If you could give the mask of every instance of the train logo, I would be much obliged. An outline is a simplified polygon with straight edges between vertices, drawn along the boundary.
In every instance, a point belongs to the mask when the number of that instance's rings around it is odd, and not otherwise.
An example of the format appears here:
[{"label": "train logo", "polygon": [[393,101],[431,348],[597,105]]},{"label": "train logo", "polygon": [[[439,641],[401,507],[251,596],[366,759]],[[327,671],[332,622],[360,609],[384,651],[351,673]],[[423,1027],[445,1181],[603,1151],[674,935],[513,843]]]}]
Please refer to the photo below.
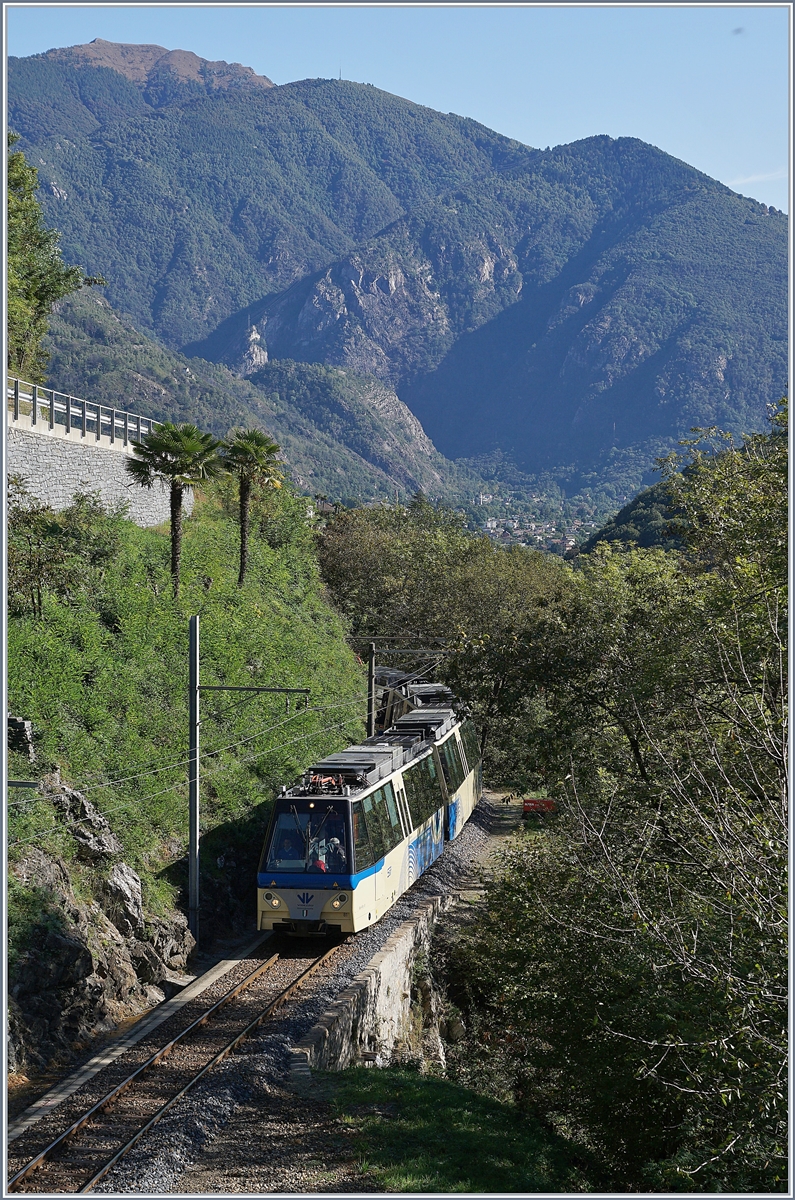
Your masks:
[{"label": "train logo", "polygon": [[297,896],[298,901],[303,905],[307,905],[311,902],[314,897],[314,894],[302,893]]}]

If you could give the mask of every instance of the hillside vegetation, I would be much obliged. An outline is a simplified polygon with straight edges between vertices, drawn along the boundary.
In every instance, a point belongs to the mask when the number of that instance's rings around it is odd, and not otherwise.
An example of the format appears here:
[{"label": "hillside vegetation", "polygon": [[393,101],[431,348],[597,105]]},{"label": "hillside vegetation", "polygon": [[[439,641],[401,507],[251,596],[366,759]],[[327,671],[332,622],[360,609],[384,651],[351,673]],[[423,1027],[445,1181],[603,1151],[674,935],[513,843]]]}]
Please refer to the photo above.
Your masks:
[{"label": "hillside vegetation", "polygon": [[233,426],[253,424],[265,427],[282,447],[293,479],[302,490],[355,504],[394,496],[396,490],[405,498],[419,489],[457,502],[483,485],[479,477],[444,459],[433,447],[416,419],[390,388],[374,378],[335,368],[281,361],[264,365],[248,379],[238,379],[226,367],[180,355],[143,334],[98,295],[84,291],[59,305],[51,318],[47,344],[50,354],[49,377],[56,388],[111,406],[121,406],[155,419],[193,422],[221,437]]},{"label": "hillside vegetation", "polygon": [[417,502],[401,517],[380,511],[339,514],[324,532],[321,559],[331,593],[361,631],[445,638],[440,674],[470,706],[482,728],[487,780],[553,797],[558,815],[520,835],[475,920],[435,945],[434,970],[466,1038],[447,1047],[447,1074],[454,1082],[509,1103],[582,1149],[599,1189],[608,1192],[786,1192],[787,686],[786,682],[787,434],[783,407],[767,432],[739,443],[714,431],[698,434],[666,469],[667,505],[679,516],[678,549],[610,539],[568,565],[524,550],[497,551],[462,530],[452,515]]},{"label": "hillside vegetation", "polygon": [[275,88],[239,69],[186,56],[130,67],[142,48],[93,44],[10,61],[9,118],[46,182],[46,215],[60,229],[68,256],[109,278],[108,299],[139,328],[169,347],[251,374],[268,357],[340,368],[387,383],[409,405],[440,452],[479,471],[484,456],[501,456],[526,491],[547,477],[569,495],[609,482],[614,501],[650,482],[649,468],[695,425],[717,424],[739,434],[763,429],[765,402],[786,380],[786,219],[638,139],[598,137],[544,151],[527,147],[454,114],[440,114],[368,86],[337,80],[307,80]]}]

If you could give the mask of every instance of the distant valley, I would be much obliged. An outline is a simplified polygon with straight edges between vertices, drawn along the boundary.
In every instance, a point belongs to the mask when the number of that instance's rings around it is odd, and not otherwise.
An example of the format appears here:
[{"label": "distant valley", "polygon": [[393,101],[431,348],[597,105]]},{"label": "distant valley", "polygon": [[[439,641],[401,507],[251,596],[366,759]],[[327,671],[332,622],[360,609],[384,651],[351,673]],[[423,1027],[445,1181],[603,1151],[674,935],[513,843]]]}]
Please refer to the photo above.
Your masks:
[{"label": "distant valley", "polygon": [[[131,337],[196,364],[192,372],[220,388],[230,424],[259,410],[289,451],[308,463],[316,444],[319,491],[363,500],[416,485],[453,500],[491,494],[500,507],[540,518],[542,493],[567,522],[605,515],[654,478],[653,462],[693,426],[717,424],[738,432],[762,429],[767,406],[784,392],[787,362],[787,219],[641,141],[598,137],[544,151],[521,145],[465,118],[433,112],[370,86],[334,80],[309,80],[278,87],[241,65],[207,62],[188,52],[96,42],[9,63],[9,122],[39,175],[47,221],[62,231],[65,257],[108,279],[106,297]],[[65,317],[51,333],[59,385],[81,392],[100,385],[74,327]],[[163,379],[159,411],[200,417],[201,402]],[[312,491],[306,470],[293,466]]]}]

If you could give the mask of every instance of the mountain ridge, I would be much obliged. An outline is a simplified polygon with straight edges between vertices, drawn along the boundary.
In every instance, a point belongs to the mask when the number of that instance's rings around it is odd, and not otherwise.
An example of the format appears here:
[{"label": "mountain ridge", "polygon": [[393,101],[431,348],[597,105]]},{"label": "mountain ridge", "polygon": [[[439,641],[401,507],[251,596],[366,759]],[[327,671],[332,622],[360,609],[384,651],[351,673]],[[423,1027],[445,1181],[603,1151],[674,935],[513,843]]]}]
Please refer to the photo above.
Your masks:
[{"label": "mountain ridge", "polygon": [[244,83],[260,87],[276,87],[271,80],[238,63],[208,60],[183,49],[170,50],[155,44],[138,44],[118,43],[97,38],[88,43],[45,51],[43,57],[73,65],[110,68],[133,82],[145,88],[152,85],[153,77],[162,72],[170,73],[179,81],[200,83],[211,88],[222,88]]}]

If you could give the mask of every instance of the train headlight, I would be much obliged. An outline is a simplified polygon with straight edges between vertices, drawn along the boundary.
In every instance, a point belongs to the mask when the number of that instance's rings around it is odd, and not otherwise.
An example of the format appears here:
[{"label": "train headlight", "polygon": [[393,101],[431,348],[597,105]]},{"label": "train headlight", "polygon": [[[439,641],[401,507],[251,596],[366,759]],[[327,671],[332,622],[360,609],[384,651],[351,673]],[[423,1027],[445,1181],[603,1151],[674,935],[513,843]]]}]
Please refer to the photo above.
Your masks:
[{"label": "train headlight", "polygon": [[279,908],[281,905],[281,901],[279,897],[270,892],[266,892],[263,897],[264,901],[269,903],[274,908]]},{"label": "train headlight", "polygon": [[335,897],[332,902],[332,908],[339,909],[347,900],[347,896],[344,894],[340,894]]}]

